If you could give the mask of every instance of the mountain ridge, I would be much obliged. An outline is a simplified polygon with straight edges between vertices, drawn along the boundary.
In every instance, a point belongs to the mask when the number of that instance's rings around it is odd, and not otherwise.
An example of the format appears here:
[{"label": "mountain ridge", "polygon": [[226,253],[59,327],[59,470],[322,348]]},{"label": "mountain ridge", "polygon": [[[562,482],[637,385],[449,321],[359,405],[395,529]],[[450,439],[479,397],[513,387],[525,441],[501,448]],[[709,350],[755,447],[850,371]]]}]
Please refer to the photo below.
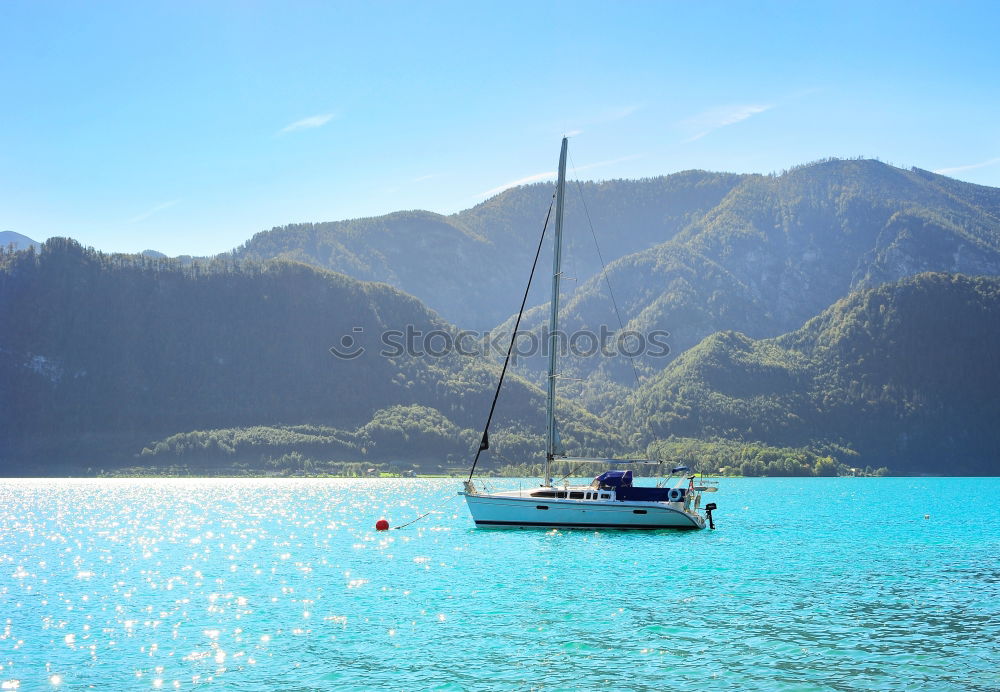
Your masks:
[{"label": "mountain ridge", "polygon": [[[285,256],[367,280],[383,280],[415,296],[460,327],[483,330],[494,326],[509,315],[521,293],[555,185],[539,183],[508,189],[474,207],[448,216],[426,211],[395,212],[384,216],[315,224],[295,224],[260,232],[234,251],[239,258],[259,260]],[[616,233],[605,248],[607,260],[663,241],[664,235],[676,234],[691,218],[718,201],[740,176],[733,174],[686,171],[672,175],[634,181],[618,180],[572,184],[566,208],[566,222],[583,228],[590,218],[599,226],[629,209],[633,223]],[[567,252],[579,250],[577,268],[584,277],[601,270],[599,260],[591,249],[592,239],[582,235],[567,240]],[[587,202],[577,195],[584,190]]]},{"label": "mountain ridge", "polygon": [[[993,217],[993,209],[1000,209],[1000,189],[970,185],[924,172],[905,171],[871,160],[835,160],[799,167],[778,176],[743,176],[721,203],[666,242],[609,262],[607,271],[625,327],[645,334],[654,330],[670,332],[671,353],[665,360],[635,359],[640,372],[651,374],[713,332],[735,329],[759,339],[791,331],[852,291],[872,287],[927,271],[1000,276],[1000,217]],[[618,323],[603,276],[592,277],[563,300],[561,323],[567,332]],[[605,388],[633,380],[630,364],[619,358],[566,364],[567,375],[577,378],[597,377]],[[547,321],[536,307],[522,325],[538,333]],[[530,363],[537,381],[544,366],[538,358]],[[500,329],[511,329],[510,319]]]},{"label": "mountain ridge", "polygon": [[[496,354],[391,357],[367,360],[386,331],[413,328],[454,338],[461,332],[446,314],[467,315],[505,345],[553,186],[542,183],[508,190],[450,217],[418,210],[330,224],[298,224],[259,234],[233,252],[210,258],[103,255],[70,240],[50,238],[38,251],[0,253],[0,320],[18,327],[0,335],[0,415],[16,433],[0,442],[0,459],[122,458],[147,450],[155,462],[218,450],[232,463],[306,462],[289,440],[311,440],[302,449],[374,462],[381,453],[409,463],[466,461],[466,447],[475,448],[499,367]],[[803,452],[810,465],[829,470],[831,454],[863,455],[874,469],[894,458],[894,467],[909,469],[900,435],[920,439],[921,418],[904,418],[908,407],[946,401],[978,425],[986,425],[939,381],[916,403],[870,390],[870,382],[886,373],[885,354],[889,345],[911,358],[943,358],[925,351],[920,330],[893,332],[888,327],[854,343],[870,352],[824,352],[788,344],[858,297],[889,293],[895,316],[919,314],[897,293],[912,284],[947,284],[967,298],[1000,275],[1000,189],[964,183],[915,168],[908,171],[870,160],[826,160],[774,175],[715,174],[697,170],[639,181],[571,184],[561,327],[570,333],[620,328],[587,227],[612,228],[607,271],[625,328],[647,336],[668,332],[669,353],[623,358],[562,359],[560,427],[567,445],[602,456],[663,442],[662,436],[753,440]],[[496,460],[530,461],[540,450],[545,362],[540,355],[519,356],[491,433]],[[523,327],[537,333],[546,323],[547,280],[539,278],[530,295]],[[875,445],[874,432],[852,416],[851,406],[896,431],[896,447]],[[367,348],[364,359],[335,362],[328,349],[347,336]],[[963,312],[961,301],[948,309],[966,317],[951,331],[977,330],[976,320],[994,320],[993,306]],[[983,380],[1000,368],[970,342],[954,347],[987,363]],[[625,404],[639,408],[647,429],[633,430],[622,418]],[[865,373],[852,358],[878,363],[884,369]],[[951,421],[955,430],[966,430],[962,418]],[[962,449],[962,439],[941,453]]]},{"label": "mountain ridge", "polygon": [[[387,354],[383,334],[411,324],[426,333],[454,334],[456,330],[418,300],[384,283],[365,282],[307,265],[282,260],[261,264],[219,260],[205,266],[139,255],[104,255],[65,238],[46,241],[40,252],[4,252],[0,261],[0,321],[20,327],[0,333],[0,415],[8,432],[0,442],[0,470],[10,471],[15,460],[37,464],[62,457],[120,463],[141,451],[150,441],[189,431],[268,425],[316,425],[361,433],[371,446],[396,433],[369,424],[394,407],[423,407],[438,413],[463,432],[455,443],[440,451],[442,464],[451,456],[463,458],[477,445],[478,433],[495,386],[496,367],[481,359],[450,352],[438,357],[403,351]],[[544,393],[513,374],[496,413],[497,445],[520,454],[537,454],[541,446]],[[572,410],[563,438],[583,451],[591,441],[616,434],[586,411],[564,401]],[[415,448],[400,458],[426,458],[428,451]],[[392,414],[401,424],[414,425],[412,416]],[[330,349],[339,345],[346,357],[334,357]],[[360,446],[353,452],[358,460],[369,456]]]},{"label": "mountain ridge", "polygon": [[929,273],[849,294],[792,332],[760,341],[731,330],[712,334],[637,389],[614,415],[642,421],[639,439],[647,443],[672,436],[711,436],[783,446],[841,447],[855,450],[856,463],[924,473],[991,475],[1000,472],[1000,432],[990,423],[1000,412],[995,395],[1000,376],[1000,278]]},{"label": "mountain ridge", "polygon": [[[635,254],[671,252],[665,243],[682,246],[733,274],[738,292],[749,289],[763,305],[755,319],[773,319],[780,334],[854,289],[872,286],[923,271],[955,271],[973,274],[1000,273],[1000,189],[966,183],[915,168],[906,170],[868,159],[825,159],[772,175],[715,173],[693,170],[647,179],[568,184],[566,226],[579,232],[565,235],[565,253],[579,286],[601,284],[601,266],[588,231],[591,224],[601,237],[607,267]],[[485,330],[507,321],[521,292],[553,185],[540,183],[507,190],[469,209],[447,216],[424,211],[398,212],[381,217],[280,227],[257,234],[236,250],[237,256],[254,259],[286,256],[368,280],[384,280],[417,297],[459,326]],[[540,290],[531,305],[544,304],[547,294]],[[796,261],[778,262],[778,255],[792,253]],[[836,248],[828,241],[835,236],[844,247]],[[624,281],[612,275],[613,286]]]}]

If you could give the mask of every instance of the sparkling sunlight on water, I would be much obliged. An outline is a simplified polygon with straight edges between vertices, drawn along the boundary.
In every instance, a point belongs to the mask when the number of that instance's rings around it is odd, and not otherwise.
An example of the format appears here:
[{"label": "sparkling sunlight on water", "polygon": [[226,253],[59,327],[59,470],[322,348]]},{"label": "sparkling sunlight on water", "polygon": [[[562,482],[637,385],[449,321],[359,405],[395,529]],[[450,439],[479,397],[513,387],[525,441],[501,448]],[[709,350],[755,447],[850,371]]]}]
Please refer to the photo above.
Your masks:
[{"label": "sparkling sunlight on water", "polygon": [[[69,480],[0,480],[0,690],[136,689],[547,689],[830,689],[987,690],[1000,688],[1000,543],[995,507],[1000,503],[1000,479],[723,479],[715,532],[586,532],[475,530],[452,480]],[[441,510],[403,530],[376,533],[373,523],[383,516],[396,526],[444,502]]]}]

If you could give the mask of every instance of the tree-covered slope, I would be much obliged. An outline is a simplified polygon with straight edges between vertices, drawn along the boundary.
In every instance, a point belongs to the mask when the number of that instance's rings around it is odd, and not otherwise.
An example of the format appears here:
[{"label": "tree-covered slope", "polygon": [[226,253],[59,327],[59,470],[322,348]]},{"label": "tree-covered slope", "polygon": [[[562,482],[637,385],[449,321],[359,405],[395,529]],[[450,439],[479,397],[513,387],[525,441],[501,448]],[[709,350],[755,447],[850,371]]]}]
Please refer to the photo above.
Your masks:
[{"label": "tree-covered slope", "polygon": [[640,387],[615,414],[638,425],[643,443],[665,438],[714,436],[790,446],[838,444],[858,451],[858,465],[887,466],[896,472],[1000,474],[1000,401],[995,394],[1000,388],[1000,279],[930,273],[850,294],[797,330],[774,339],[756,340],[736,332],[715,333],[671,363],[663,372]]},{"label": "tree-covered slope", "polygon": [[[357,443],[354,450],[338,448],[337,454],[386,461],[386,457],[423,462],[460,455],[462,444],[472,447],[489,406],[498,370],[479,358],[450,353],[439,358],[402,352],[387,354],[380,335],[409,325],[425,333],[453,334],[456,330],[415,299],[385,284],[368,283],[295,262],[184,264],[140,255],[102,255],[65,239],[51,239],[38,252],[2,253],[0,268],[0,417],[5,427],[0,452],[7,473],[16,462],[115,463],[141,451],[147,443],[181,433],[260,426],[315,425],[340,430]],[[525,454],[539,453],[544,414],[542,392],[514,376],[505,388],[494,429],[497,444]],[[564,431],[568,443],[575,446],[602,439],[616,440],[615,434],[583,410],[575,408]],[[366,350],[352,360],[333,357],[330,346],[342,346],[345,334]],[[439,416],[462,432],[445,444],[433,416]],[[426,424],[420,423],[421,412],[432,412]]]},{"label": "tree-covered slope", "polygon": [[[410,459],[456,456],[437,423],[414,424],[424,410],[436,412],[473,442],[488,406],[500,356],[411,356],[379,357],[379,335],[390,329],[457,332],[440,314],[464,327],[491,327],[494,341],[504,347],[553,187],[541,184],[510,189],[474,208],[449,216],[414,211],[344,222],[287,226],[259,234],[235,252],[210,261],[99,254],[65,240],[52,240],[39,251],[3,253],[0,274],[0,334],[0,411],[9,433],[0,443],[3,458],[44,458],[51,450],[122,449],[121,440],[157,455],[233,438],[223,446],[263,458],[287,454],[285,433],[249,434],[250,429],[292,430],[311,425],[329,446],[372,460],[394,448],[375,421],[397,420]],[[914,451],[917,466],[927,466],[921,448],[948,452],[977,437],[971,432],[946,445],[934,421],[977,419],[941,385],[893,400],[897,379],[888,380],[877,398],[866,386],[888,371],[854,372],[834,356],[776,339],[850,294],[927,271],[1000,276],[1000,190],[866,160],[833,160],[770,176],[687,172],[648,180],[569,184],[561,326],[567,334],[619,327],[588,225],[596,228],[625,328],[646,336],[665,332],[669,353],[643,354],[633,362],[643,383],[634,396],[644,431],[635,435],[620,416],[617,431],[579,407],[561,418],[567,443],[602,455],[671,434],[754,439],[797,448],[818,441],[851,444],[870,421],[907,420],[890,445],[870,429],[863,452],[873,457]],[[540,448],[541,395],[545,357],[521,357],[494,429],[507,435],[494,436],[496,462],[520,463]],[[617,414],[636,385],[628,359],[570,356],[560,361],[560,393],[601,416]],[[522,327],[539,332],[546,323],[548,243]],[[355,360],[336,360],[327,350],[347,335],[368,350]],[[927,445],[910,417],[939,405],[948,407],[924,426],[935,431]],[[905,339],[894,346],[900,358],[931,357]]]},{"label": "tree-covered slope", "polygon": [[[259,233],[237,250],[238,257],[257,260],[286,258],[309,263],[365,280],[383,281],[417,297],[452,322],[466,328],[485,329],[495,325],[513,312],[523,288],[554,186],[548,183],[511,188],[472,208],[449,217],[422,211],[399,212],[382,217],[313,224],[294,224]],[[567,237],[566,252],[576,258],[573,266],[582,281],[601,269],[588,228],[589,221],[602,233],[606,261],[664,242],[720,202],[740,179],[737,175],[689,171],[646,180],[570,183],[566,208],[566,225],[581,232]]]},{"label": "tree-covered slope", "polygon": [[801,167],[775,177],[752,176],[745,178],[719,206],[679,236],[676,241],[722,264],[744,285],[751,289],[778,324],[791,329],[854,289],[871,286],[929,270],[974,274],[1000,274],[1000,218],[995,212],[997,190],[893,167],[873,160],[834,160]]},{"label": "tree-covered slope", "polygon": [[[874,160],[829,160],[792,169],[780,175],[725,175],[692,171],[656,179],[568,185],[564,264],[565,276],[561,326],[566,333],[619,329],[608,285],[612,287],[626,329],[644,334],[667,333],[668,355],[648,351],[633,362],[641,376],[652,376],[681,353],[716,331],[735,330],[760,339],[792,330],[850,292],[930,270],[1000,276],[1000,190],[969,184],[917,169],[903,170]],[[449,217],[413,211],[375,219],[282,228],[255,236],[239,253],[249,257],[289,256],[369,279],[381,279],[414,294],[463,326],[485,328],[506,317],[492,333],[509,332],[552,186],[534,185],[508,190],[478,206]],[[635,382],[632,365],[626,358],[567,358],[562,365],[567,391],[598,412],[620,399]],[[548,243],[522,328],[541,334],[546,322]],[[536,383],[543,382],[545,355],[520,359],[525,373]],[[601,241],[608,270],[605,280],[590,232],[591,223]]]},{"label": "tree-covered slope", "polygon": [[[976,275],[1000,275],[1000,190],[969,184],[919,170],[906,171],[873,160],[832,160],[797,168],[776,176],[743,176],[721,202],[665,243],[622,257],[608,265],[608,276],[627,328],[646,333],[656,330],[669,332],[670,357],[637,359],[640,372],[651,374],[713,332],[734,329],[756,338],[772,337],[795,328],[850,292],[927,271],[954,272]],[[618,325],[604,277],[595,276],[565,297],[562,323],[567,331]],[[614,382],[627,385],[635,380],[626,359],[588,359],[566,366],[571,376],[594,378],[606,390]],[[541,310],[526,322],[529,329],[540,330],[546,321]]]}]

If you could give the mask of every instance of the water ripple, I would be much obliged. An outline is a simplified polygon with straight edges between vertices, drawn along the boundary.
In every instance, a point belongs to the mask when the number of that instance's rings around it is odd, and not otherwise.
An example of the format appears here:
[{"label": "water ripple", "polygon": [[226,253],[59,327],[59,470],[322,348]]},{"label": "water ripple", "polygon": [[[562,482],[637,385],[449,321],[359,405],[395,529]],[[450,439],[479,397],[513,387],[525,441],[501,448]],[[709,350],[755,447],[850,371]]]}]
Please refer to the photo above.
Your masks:
[{"label": "water ripple", "polygon": [[[1000,480],[990,479],[749,479],[724,482],[715,532],[475,531],[459,499],[403,531],[376,533],[375,519],[406,522],[456,492],[455,480],[226,480],[12,480],[0,484],[0,689],[323,689],[597,689],[727,688],[750,690],[997,690],[1000,684],[1000,530],[988,515],[1000,502]],[[983,509],[955,511],[974,502]]]}]

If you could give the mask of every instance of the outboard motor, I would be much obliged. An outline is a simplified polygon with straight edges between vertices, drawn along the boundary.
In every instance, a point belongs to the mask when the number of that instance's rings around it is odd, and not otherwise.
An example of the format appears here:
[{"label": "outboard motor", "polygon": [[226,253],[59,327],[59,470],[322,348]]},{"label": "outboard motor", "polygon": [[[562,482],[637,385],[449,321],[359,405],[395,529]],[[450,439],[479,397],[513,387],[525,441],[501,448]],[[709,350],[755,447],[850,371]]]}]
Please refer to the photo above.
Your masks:
[{"label": "outboard motor", "polygon": [[716,503],[709,503],[705,505],[706,517],[709,523],[710,529],[715,530],[714,522],[712,517],[712,513],[717,507]]}]

